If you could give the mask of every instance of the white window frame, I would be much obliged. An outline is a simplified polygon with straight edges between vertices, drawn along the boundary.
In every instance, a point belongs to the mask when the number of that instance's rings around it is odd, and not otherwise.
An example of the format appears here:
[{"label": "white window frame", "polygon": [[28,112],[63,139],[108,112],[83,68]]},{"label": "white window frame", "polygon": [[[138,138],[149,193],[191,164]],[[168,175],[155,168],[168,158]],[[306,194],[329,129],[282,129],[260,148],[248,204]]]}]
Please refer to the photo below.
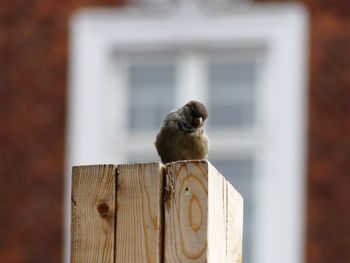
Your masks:
[{"label": "white window frame", "polygon": [[[117,151],[118,146],[115,140],[115,152],[108,152],[114,132],[119,130],[122,138],[125,125],[125,102],[119,94],[125,94],[125,83],[117,83],[125,78],[117,76],[110,59],[112,50],[116,48],[123,50],[149,50],[186,46],[226,44],[241,46],[251,45],[264,47],[267,51],[263,76],[259,84],[261,91],[259,108],[262,112],[263,122],[260,136],[266,143],[258,149],[259,160],[257,169],[259,173],[254,194],[259,203],[254,212],[258,220],[254,222],[256,245],[253,249],[253,263],[302,263],[304,256],[304,218],[306,182],[305,178],[307,75],[308,15],[302,6],[294,4],[275,4],[273,5],[255,5],[239,10],[227,10],[220,14],[200,11],[194,8],[163,12],[153,12],[149,10],[123,9],[94,9],[81,11],[74,16],[71,22],[70,47],[70,75],[68,95],[68,110],[65,201],[66,207],[65,220],[66,224],[65,239],[65,261],[69,262],[70,192],[71,165],[113,162],[124,162],[123,149]],[[181,97],[178,102],[193,98],[196,93],[191,93],[186,97]],[[192,69],[191,65],[194,61],[189,59],[187,66]],[[233,142],[239,146],[240,142]],[[193,83],[199,80],[194,78]]]}]

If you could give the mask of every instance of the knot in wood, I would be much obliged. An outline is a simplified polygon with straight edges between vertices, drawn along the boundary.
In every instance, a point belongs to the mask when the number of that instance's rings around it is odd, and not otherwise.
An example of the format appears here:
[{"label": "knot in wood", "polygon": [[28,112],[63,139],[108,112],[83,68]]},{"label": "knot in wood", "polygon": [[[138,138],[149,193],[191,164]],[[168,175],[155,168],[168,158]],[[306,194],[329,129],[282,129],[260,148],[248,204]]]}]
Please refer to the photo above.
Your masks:
[{"label": "knot in wood", "polygon": [[98,205],[97,208],[98,212],[103,216],[106,216],[109,210],[109,208],[108,204],[104,203],[102,203]]}]

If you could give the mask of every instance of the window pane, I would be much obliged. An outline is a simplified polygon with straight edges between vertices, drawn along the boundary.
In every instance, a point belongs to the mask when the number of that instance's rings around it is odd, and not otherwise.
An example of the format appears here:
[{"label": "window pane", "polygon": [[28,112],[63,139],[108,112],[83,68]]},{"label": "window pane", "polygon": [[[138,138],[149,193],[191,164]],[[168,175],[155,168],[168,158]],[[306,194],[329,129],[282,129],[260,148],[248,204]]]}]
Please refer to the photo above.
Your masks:
[{"label": "window pane", "polygon": [[244,200],[244,217],[243,240],[243,262],[252,262],[251,259],[252,234],[253,232],[252,225],[253,213],[252,215],[253,207],[253,171],[254,163],[253,159],[249,158],[240,158],[242,159],[222,160],[213,160],[212,163],[225,177],[241,194]]},{"label": "window pane", "polygon": [[214,129],[227,128],[252,128],[255,121],[254,114],[255,110],[256,74],[256,63],[252,62],[240,62],[218,61],[214,61],[209,64],[209,92],[210,121],[209,125]]},{"label": "window pane", "polygon": [[158,63],[135,63],[130,65],[129,72],[129,112],[129,128],[131,132],[152,131],[158,129],[165,116],[169,111],[169,109],[173,109],[174,105],[175,79],[175,67],[173,63],[160,62]]}]

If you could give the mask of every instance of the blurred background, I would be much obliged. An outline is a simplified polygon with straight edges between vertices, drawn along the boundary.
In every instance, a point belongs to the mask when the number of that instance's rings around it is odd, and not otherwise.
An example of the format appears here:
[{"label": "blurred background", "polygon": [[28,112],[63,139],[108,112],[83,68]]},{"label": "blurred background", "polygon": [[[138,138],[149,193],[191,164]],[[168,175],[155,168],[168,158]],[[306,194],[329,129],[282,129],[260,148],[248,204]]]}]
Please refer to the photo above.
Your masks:
[{"label": "blurred background", "polygon": [[[348,174],[350,150],[350,5],[344,0],[260,1],[175,1],[157,0],[121,1],[115,0],[29,1],[5,0],[0,3],[0,181],[0,262],[64,262],[68,257],[67,249],[69,237],[69,169],[73,164],[159,161],[152,146],[155,134],[166,113],[182,105],[189,99],[198,99],[207,104],[210,114],[206,128],[211,140],[210,161],[240,190],[245,200],[244,263],[260,263],[271,262],[344,263],[350,261],[350,178]],[[184,30],[186,23],[193,29]]]}]

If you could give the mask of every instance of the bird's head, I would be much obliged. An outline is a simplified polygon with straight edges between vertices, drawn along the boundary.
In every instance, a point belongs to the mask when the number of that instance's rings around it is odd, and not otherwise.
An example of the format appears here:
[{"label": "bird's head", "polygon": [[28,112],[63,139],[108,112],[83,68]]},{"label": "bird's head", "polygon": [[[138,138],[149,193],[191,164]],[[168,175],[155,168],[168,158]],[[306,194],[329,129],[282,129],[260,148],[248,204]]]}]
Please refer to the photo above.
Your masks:
[{"label": "bird's head", "polygon": [[181,108],[181,112],[183,116],[184,120],[183,121],[184,128],[185,128],[190,131],[193,131],[203,126],[204,122],[207,118],[208,116],[208,112],[205,106],[201,103],[197,101],[191,100]]}]

